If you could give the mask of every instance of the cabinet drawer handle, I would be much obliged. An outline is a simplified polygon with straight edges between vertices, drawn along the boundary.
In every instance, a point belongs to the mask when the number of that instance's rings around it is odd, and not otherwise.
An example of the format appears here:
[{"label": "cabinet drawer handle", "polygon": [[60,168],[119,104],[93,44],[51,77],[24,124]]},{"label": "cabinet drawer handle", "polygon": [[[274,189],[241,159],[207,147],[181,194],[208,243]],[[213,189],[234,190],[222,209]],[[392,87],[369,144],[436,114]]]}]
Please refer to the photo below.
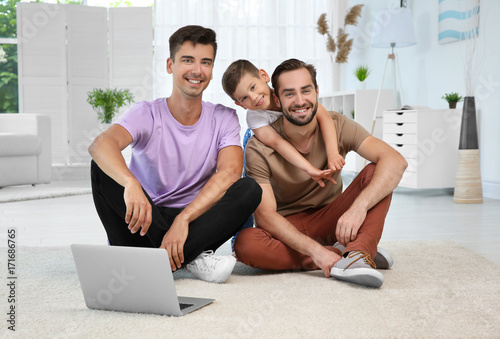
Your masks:
[{"label": "cabinet drawer handle", "polygon": [[395,134],[399,137],[403,136],[403,134],[401,134],[397,133],[399,134]]},{"label": "cabinet drawer handle", "polygon": [[403,147],[403,144],[396,144],[397,147]]},{"label": "cabinet drawer handle", "polygon": [[402,126],[405,124],[403,123],[396,123],[397,126]]},{"label": "cabinet drawer handle", "polygon": [[403,112],[396,112],[397,115],[402,115],[405,113]]}]

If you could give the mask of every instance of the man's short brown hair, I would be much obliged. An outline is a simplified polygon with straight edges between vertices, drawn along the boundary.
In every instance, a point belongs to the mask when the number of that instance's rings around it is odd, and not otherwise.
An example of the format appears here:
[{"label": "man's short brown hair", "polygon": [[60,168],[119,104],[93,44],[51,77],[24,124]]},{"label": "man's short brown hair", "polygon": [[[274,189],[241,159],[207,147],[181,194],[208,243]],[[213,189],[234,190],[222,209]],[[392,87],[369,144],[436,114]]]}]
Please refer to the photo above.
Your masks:
[{"label": "man's short brown hair", "polygon": [[175,62],[175,55],[180,49],[184,42],[189,41],[194,45],[199,44],[208,45],[212,45],[214,53],[214,62],[217,50],[216,33],[211,29],[200,26],[194,25],[189,25],[181,28],[174,32],[169,39],[170,58]]},{"label": "man's short brown hair", "polygon": [[279,98],[279,77],[282,73],[299,69],[304,68],[310,73],[313,84],[315,90],[317,90],[316,71],[314,66],[306,63],[297,59],[288,59],[277,66],[272,75],[271,79],[272,85],[276,94]]},{"label": "man's short brown hair", "polygon": [[254,77],[259,78],[259,69],[247,60],[241,59],[231,63],[224,73],[222,79],[222,85],[225,92],[235,101],[237,101],[233,95],[236,90],[236,88],[244,75],[249,74]]}]

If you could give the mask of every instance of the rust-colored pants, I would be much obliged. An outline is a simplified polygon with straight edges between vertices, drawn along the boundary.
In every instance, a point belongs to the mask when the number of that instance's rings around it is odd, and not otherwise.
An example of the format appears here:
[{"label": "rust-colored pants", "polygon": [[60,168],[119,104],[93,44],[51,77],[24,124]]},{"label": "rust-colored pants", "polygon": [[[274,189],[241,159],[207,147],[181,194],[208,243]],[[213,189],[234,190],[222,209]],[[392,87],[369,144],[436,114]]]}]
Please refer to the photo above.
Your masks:
[{"label": "rust-colored pants", "polygon": [[[317,269],[311,258],[289,247],[280,241],[272,237],[270,233],[257,227],[242,230],[237,237],[235,243],[235,251],[239,260],[246,264],[258,269],[271,270]],[[317,241],[328,249],[341,254],[330,246],[337,241],[335,233],[338,220],[348,209],[361,192],[370,182],[375,169],[375,164],[368,164],[359,174],[340,196],[331,203],[320,209],[313,209],[287,216],[286,219],[304,234]],[[381,237],[386,216],[389,209],[392,196],[392,192],[367,212],[366,218],[358,232],[357,238],[346,246],[346,252],[350,251],[359,250],[369,254],[373,259],[376,254],[378,243]]]}]

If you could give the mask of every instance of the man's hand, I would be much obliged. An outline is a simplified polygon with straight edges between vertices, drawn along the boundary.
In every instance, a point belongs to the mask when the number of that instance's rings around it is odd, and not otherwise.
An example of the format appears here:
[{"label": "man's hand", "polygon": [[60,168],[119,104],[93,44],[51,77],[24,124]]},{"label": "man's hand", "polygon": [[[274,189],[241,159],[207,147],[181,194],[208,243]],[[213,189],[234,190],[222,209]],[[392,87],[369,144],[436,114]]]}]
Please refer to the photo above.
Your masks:
[{"label": "man's hand", "polygon": [[354,241],[357,237],[358,232],[366,217],[367,211],[366,209],[359,207],[351,206],[339,219],[337,224],[336,233],[336,237],[338,242],[344,246],[347,246],[348,243]]},{"label": "man's hand", "polygon": [[331,251],[320,245],[319,245],[311,257],[314,263],[323,271],[326,278],[330,277],[330,272],[336,262],[340,260],[341,258],[339,255],[332,251]]},{"label": "man's hand", "polygon": [[148,230],[152,220],[152,207],[144,193],[141,186],[138,182],[134,182],[125,186],[124,195],[124,199],[126,206],[126,211],[125,220],[128,225],[129,230],[134,234],[141,228],[140,236],[144,236]]},{"label": "man's hand", "polygon": [[162,242],[160,248],[167,249],[169,257],[172,271],[176,271],[177,269],[181,268],[184,261],[183,247],[187,238],[189,230],[189,225],[188,221],[179,214],[175,219],[172,225],[169,230],[165,235]]}]

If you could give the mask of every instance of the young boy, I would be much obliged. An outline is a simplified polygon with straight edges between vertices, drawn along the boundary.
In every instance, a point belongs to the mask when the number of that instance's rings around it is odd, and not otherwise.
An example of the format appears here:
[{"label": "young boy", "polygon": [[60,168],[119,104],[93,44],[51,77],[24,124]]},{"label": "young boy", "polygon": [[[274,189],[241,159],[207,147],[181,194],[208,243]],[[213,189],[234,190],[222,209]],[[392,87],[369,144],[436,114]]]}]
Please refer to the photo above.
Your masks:
[{"label": "young boy", "polygon": [[281,109],[273,99],[274,94],[268,84],[270,77],[264,70],[260,70],[247,60],[237,60],[228,67],[223,76],[222,83],[224,91],[234,100],[237,105],[247,109],[247,125],[261,142],[274,149],[289,162],[306,173],[322,187],[324,187],[323,179],[329,180],[335,183],[331,177],[333,173],[341,170],[345,162],[338,150],[336,130],[333,121],[324,107],[320,103],[316,114],[325,143],[328,161],[328,169],[322,170],[315,167],[308,161],[289,143],[280,136],[270,125],[282,114]]}]

